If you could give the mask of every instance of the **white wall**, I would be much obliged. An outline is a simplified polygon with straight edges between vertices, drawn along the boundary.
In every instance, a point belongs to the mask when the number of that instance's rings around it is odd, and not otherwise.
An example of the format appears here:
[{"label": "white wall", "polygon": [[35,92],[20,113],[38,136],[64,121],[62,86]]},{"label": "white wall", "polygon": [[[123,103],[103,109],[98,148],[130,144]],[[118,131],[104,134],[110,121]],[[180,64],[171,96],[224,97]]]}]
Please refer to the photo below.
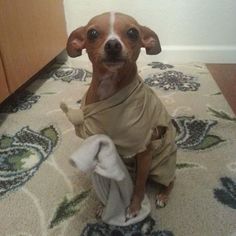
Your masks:
[{"label": "white wall", "polygon": [[107,11],[119,11],[133,16],[142,24],[152,28],[159,36],[162,46],[163,52],[157,58],[157,60],[172,62],[194,61],[209,62],[228,63],[232,62],[236,63],[236,0],[128,0],[64,0],[66,18],[68,33],[79,26],[86,24],[90,18],[100,13]]}]

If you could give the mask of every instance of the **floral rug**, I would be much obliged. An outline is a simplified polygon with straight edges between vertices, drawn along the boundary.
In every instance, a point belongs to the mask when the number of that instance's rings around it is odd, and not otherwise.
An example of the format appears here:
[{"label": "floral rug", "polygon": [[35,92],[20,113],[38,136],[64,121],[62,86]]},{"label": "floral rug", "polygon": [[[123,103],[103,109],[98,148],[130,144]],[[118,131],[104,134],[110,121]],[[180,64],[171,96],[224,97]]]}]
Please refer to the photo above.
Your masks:
[{"label": "floral rug", "polygon": [[98,202],[90,181],[89,177],[71,166],[68,160],[71,154],[79,147],[81,140],[75,135],[73,127],[59,108],[59,103],[63,100],[71,106],[77,107],[91,80],[91,69],[89,61],[83,57],[76,60],[72,60],[62,65],[54,65],[30,85],[13,100],[0,107],[0,236],[7,236],[80,236],[93,236],[124,235],[132,236],[145,235],[205,236],[236,235],[236,119],[217,86],[206,68],[203,64],[194,63],[181,65],[173,65],[156,62],[149,63],[144,60],[139,60],[139,72],[146,83],[153,88],[164,103],[172,117],[178,133],[176,140],[178,147],[177,179],[168,204],[164,209],[155,209],[154,204],[155,189],[148,185],[148,193],[152,206],[152,215],[138,224],[125,227],[119,227],[109,226],[96,220],[94,216]]}]

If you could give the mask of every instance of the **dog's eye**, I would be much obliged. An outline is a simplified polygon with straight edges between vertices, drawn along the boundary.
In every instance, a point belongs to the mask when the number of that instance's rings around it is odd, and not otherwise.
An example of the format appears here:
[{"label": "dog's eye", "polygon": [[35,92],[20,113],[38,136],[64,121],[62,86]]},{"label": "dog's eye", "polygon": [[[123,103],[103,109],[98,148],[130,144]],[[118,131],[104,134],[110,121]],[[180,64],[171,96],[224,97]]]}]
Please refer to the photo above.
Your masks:
[{"label": "dog's eye", "polygon": [[90,29],[87,33],[87,38],[92,41],[98,38],[99,34],[99,32],[98,31],[94,29]]},{"label": "dog's eye", "polygon": [[139,34],[138,30],[134,28],[130,28],[127,32],[127,36],[132,40],[134,41],[138,40],[139,36]]}]

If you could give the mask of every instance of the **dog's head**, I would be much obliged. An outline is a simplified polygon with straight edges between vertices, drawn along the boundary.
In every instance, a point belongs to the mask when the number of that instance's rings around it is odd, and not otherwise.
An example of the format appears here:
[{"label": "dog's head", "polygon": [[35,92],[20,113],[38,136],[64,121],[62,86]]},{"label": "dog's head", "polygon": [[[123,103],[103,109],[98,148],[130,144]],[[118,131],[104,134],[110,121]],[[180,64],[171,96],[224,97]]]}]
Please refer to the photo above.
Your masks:
[{"label": "dog's head", "polygon": [[144,47],[147,54],[152,55],[160,53],[161,49],[160,43],[157,35],[152,30],[147,27],[139,25],[135,19],[127,15],[120,13],[110,12],[96,16],[90,20],[86,26],[78,28],[70,34],[67,44],[67,51],[70,57],[77,57],[81,55],[83,49],[87,49],[86,50],[90,59],[93,64],[99,64],[109,68],[121,68],[125,63],[134,62],[136,61],[140,52],[140,48]]}]

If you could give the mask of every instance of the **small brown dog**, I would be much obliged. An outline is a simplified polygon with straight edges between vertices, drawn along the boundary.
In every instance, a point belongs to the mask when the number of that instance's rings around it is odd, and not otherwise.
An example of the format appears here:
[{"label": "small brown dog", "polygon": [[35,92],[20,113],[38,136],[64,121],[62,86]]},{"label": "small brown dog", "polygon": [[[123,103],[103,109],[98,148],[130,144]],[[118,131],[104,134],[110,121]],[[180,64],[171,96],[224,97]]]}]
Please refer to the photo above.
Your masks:
[{"label": "small brown dog", "polygon": [[86,49],[90,60],[93,66],[93,72],[92,81],[89,88],[82,101],[81,108],[83,112],[83,123],[75,124],[76,131],[77,135],[83,138],[96,134],[105,134],[111,137],[124,161],[129,166],[135,166],[135,176],[133,196],[128,210],[131,217],[138,214],[145,193],[146,183],[149,177],[159,184],[156,204],[161,207],[165,205],[174,183],[176,162],[175,130],[172,124],[171,119],[161,102],[152,90],[142,82],[141,78],[138,76],[136,62],[142,47],[146,48],[146,53],[151,55],[161,53],[161,48],[160,43],[156,34],[150,29],[144,26],[139,25],[136,20],[129,16],[119,13],[112,12],[99,15],[91,19],[88,24],[73,31],[69,37],[67,45],[67,51],[70,57],[77,57],[81,55],[83,49]]}]

